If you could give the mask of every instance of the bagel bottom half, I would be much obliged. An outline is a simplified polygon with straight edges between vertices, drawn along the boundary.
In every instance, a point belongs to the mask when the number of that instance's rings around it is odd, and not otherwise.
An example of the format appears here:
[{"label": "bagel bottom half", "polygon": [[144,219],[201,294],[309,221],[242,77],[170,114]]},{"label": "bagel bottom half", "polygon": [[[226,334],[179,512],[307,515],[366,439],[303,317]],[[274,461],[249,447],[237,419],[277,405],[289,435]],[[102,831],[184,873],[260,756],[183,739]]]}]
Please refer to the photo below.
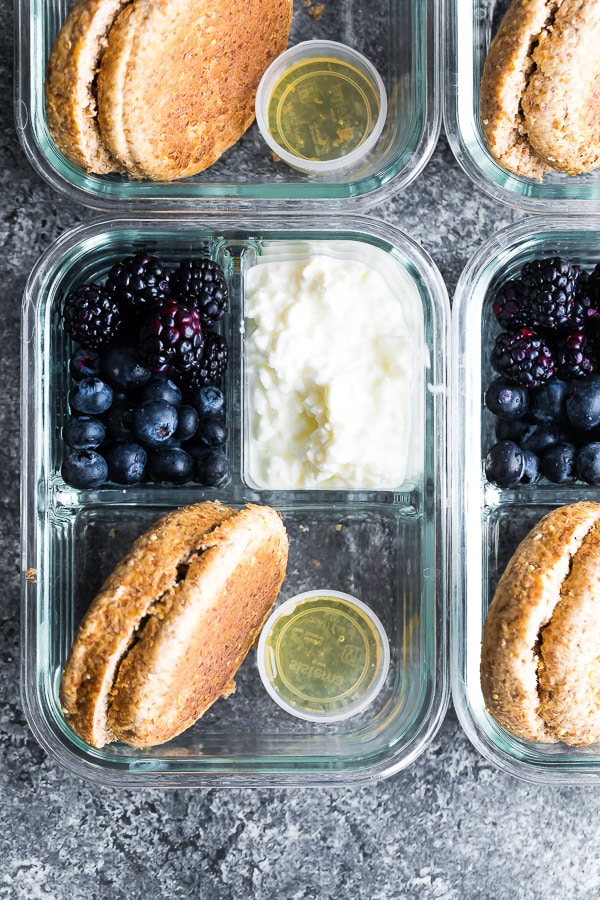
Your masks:
[{"label": "bagel bottom half", "polygon": [[80,738],[97,749],[116,739],[137,747],[148,747],[168,741],[193,724],[219,697],[227,696],[234,688],[232,679],[254,641],[280,590],[287,564],[288,540],[280,515],[268,506],[249,505],[239,511],[216,503],[203,503],[173,511],[161,519],[136,541],[128,554],[109,576],[81,622],[64,669],[59,693],[66,721]]},{"label": "bagel bottom half", "polygon": [[481,685],[486,708],[500,725],[518,737],[541,742],[562,741],[576,746],[600,741],[600,666],[597,661],[600,631],[600,503],[582,502],[557,508],[542,518],[523,540],[511,558],[499,582],[484,624],[481,657]]}]

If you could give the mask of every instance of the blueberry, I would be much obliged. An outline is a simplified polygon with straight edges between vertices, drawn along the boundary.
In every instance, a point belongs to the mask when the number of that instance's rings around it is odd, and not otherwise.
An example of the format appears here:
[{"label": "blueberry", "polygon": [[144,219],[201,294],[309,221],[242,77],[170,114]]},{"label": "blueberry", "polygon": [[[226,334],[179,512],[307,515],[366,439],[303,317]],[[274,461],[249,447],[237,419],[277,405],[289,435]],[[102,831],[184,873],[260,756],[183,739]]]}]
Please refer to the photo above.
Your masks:
[{"label": "blueberry", "polygon": [[86,415],[76,417],[70,417],[63,429],[63,438],[68,445],[75,449],[94,449],[104,441],[106,430],[102,420]]},{"label": "blueberry", "polygon": [[145,366],[140,359],[138,351],[132,347],[116,345],[109,345],[100,357],[100,371],[110,384],[117,388],[128,390],[137,388],[143,385],[150,379],[151,373],[150,369]]},{"label": "blueberry", "polygon": [[590,378],[572,382],[570,393],[566,401],[566,409],[568,418],[573,426],[582,430],[591,430],[600,424],[600,381]]},{"label": "blueberry", "polygon": [[209,487],[215,487],[224,483],[229,475],[229,463],[228,459],[222,450],[216,449],[210,449],[201,454],[196,463],[195,478],[201,485]]},{"label": "blueberry", "polygon": [[507,419],[513,419],[522,417],[527,413],[529,405],[529,398],[527,389],[520,385],[508,383],[503,378],[496,378],[490,384],[485,394],[485,404],[490,411],[497,416]]},{"label": "blueberry", "polygon": [[566,441],[569,436],[565,429],[555,423],[544,425],[538,425],[523,439],[522,446],[524,450],[528,450],[540,456],[550,447],[560,442]]},{"label": "blueberry", "polygon": [[146,450],[139,444],[132,442],[118,442],[107,448],[105,455],[108,467],[108,478],[118,484],[129,485],[138,483],[144,479],[146,473],[147,455]]},{"label": "blueberry", "polygon": [[518,419],[510,419],[496,418],[495,433],[498,441],[505,440],[510,440],[521,445],[524,440],[529,436],[536,426],[526,419],[522,418]]},{"label": "blueberry", "polygon": [[177,410],[172,405],[160,400],[145,401],[134,410],[133,417],[133,430],[138,439],[152,447],[160,447],[175,434],[178,423]]},{"label": "blueberry", "polygon": [[178,407],[182,401],[182,394],[180,388],[170,379],[166,375],[153,374],[143,387],[141,393],[143,400],[163,400],[173,406]]},{"label": "blueberry", "polygon": [[199,418],[197,436],[200,442],[211,448],[219,447],[225,444],[227,440],[228,434],[227,428],[219,418],[208,415],[204,415]]},{"label": "blueberry", "polygon": [[164,483],[182,484],[191,480],[194,472],[194,461],[188,453],[180,448],[167,448],[154,451],[151,455],[148,464],[148,472],[154,481]]},{"label": "blueberry", "polygon": [[113,402],[110,408],[103,416],[103,420],[106,427],[106,432],[109,439],[117,441],[130,440],[134,439],[133,426],[133,416],[136,404],[124,394],[113,395]]},{"label": "blueberry", "polygon": [[186,451],[191,455],[195,462],[201,459],[209,450],[205,444],[199,443],[195,440],[191,443],[187,442],[185,446]]},{"label": "blueberry", "polygon": [[176,439],[183,442],[191,438],[195,435],[198,428],[199,418],[197,411],[191,406],[183,404],[178,407],[178,426],[175,435]]},{"label": "blueberry", "polygon": [[560,422],[566,419],[566,402],[570,389],[567,383],[557,378],[553,378],[531,393],[530,400],[530,412],[533,419],[540,423]]},{"label": "blueberry", "polygon": [[518,483],[523,473],[524,467],[524,459],[522,449],[512,441],[500,441],[491,447],[485,459],[485,472],[488,480],[497,484],[501,487],[509,487]]},{"label": "blueberry", "polygon": [[99,378],[95,377],[87,377],[78,382],[72,389],[69,394],[69,401],[72,408],[79,412],[90,415],[99,415],[106,411],[112,404],[113,396],[112,388]]},{"label": "blueberry", "polygon": [[573,444],[566,442],[560,442],[555,444],[545,451],[541,461],[542,474],[549,480],[554,483],[565,483],[574,480],[575,476],[575,463],[577,451]]},{"label": "blueberry", "polygon": [[82,489],[99,487],[105,482],[108,474],[108,468],[105,458],[94,450],[74,450],[63,462],[61,472],[64,481],[75,488]]},{"label": "blueberry", "polygon": [[593,442],[584,446],[579,452],[576,463],[576,473],[578,478],[587,483],[594,485],[600,485],[600,442]]},{"label": "blueberry", "polygon": [[89,348],[82,347],[75,350],[71,357],[69,364],[70,373],[73,378],[78,381],[84,378],[99,375],[99,356],[97,352]]},{"label": "blueberry", "polygon": [[530,451],[526,450],[523,453],[524,466],[523,473],[521,477],[521,483],[529,484],[537,481],[541,474],[540,460],[538,456]]},{"label": "blueberry", "polygon": [[192,395],[191,402],[200,416],[205,415],[215,415],[223,412],[225,403],[223,392],[215,385],[207,385],[200,388]]}]

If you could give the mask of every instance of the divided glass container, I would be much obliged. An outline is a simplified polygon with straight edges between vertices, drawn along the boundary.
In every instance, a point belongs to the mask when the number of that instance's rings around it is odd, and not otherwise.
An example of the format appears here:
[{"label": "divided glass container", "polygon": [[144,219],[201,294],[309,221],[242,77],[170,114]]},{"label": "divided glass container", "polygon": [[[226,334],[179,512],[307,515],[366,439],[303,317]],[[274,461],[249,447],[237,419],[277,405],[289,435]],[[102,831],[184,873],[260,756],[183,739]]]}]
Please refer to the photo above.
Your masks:
[{"label": "divided glass container", "polygon": [[483,623],[498,581],[517,545],[543,516],[556,507],[580,501],[600,499],[599,488],[579,482],[553,484],[545,480],[503,489],[487,481],[482,462],[494,441],[494,416],[486,409],[483,399],[487,386],[495,375],[489,362],[495,335],[501,330],[491,310],[491,300],[502,282],[517,276],[523,264],[535,258],[560,256],[590,272],[600,259],[600,219],[584,217],[534,217],[504,229],[484,243],[466,267],[457,285],[452,314],[454,372],[452,378],[453,524],[452,528],[451,675],[453,700],[461,724],[476,748],[497,767],[531,782],[559,784],[600,783],[600,749],[597,744],[576,749],[561,743],[547,744],[527,741],[511,735],[497,724],[485,709],[479,678],[480,653]]},{"label": "divided glass container", "polygon": [[111,210],[121,207],[150,207],[164,210],[215,206],[300,205],[304,207],[361,202],[366,206],[381,201],[408,185],[421,171],[433,152],[439,133],[441,118],[440,0],[391,0],[387,2],[363,3],[358,0],[324,4],[296,0],[288,47],[311,39],[327,39],[350,45],[369,59],[382,77],[388,97],[388,113],[381,137],[370,155],[345,171],[316,176],[302,174],[275,158],[259,133],[256,123],[214,165],[196,176],[172,183],[131,180],[125,176],[88,174],[68,161],[57,149],[48,132],[44,102],[45,69],[55,37],[70,5],[68,0],[44,3],[39,0],[21,0],[16,4],[18,69],[15,100],[16,128],[29,162],[52,186],[78,202],[97,209]]},{"label": "divided glass container", "polygon": [[[298,215],[291,226],[285,216],[212,214],[201,219],[176,217],[100,220],[69,230],[44,253],[30,276],[24,296],[22,371],[22,526],[23,606],[22,696],[28,720],[37,739],[56,760],[75,773],[102,784],[116,786],[335,785],[371,782],[400,770],[420,754],[441,723],[447,704],[446,641],[447,534],[446,387],[448,301],[443,281],[431,260],[411,239],[393,227],[359,215],[333,219]],[[82,742],[66,725],[57,696],[61,673],[78,621],[105,578],[135,538],[166,510],[215,498],[236,508],[250,502],[269,504],[281,512],[291,541],[287,574],[277,603],[309,589],[341,590],[366,602],[380,619],[390,642],[390,665],[385,684],[371,705],[356,716],[331,724],[297,720],[274,703],[261,683],[253,648],[236,676],[236,693],[216,702],[194,726],[167,744],[142,751],[115,742],[98,751]],[[411,310],[416,334],[425,349],[422,377],[414,397],[417,458],[412,460],[411,477],[393,490],[263,490],[252,485],[245,466],[244,418],[247,412],[245,273],[266,252],[282,255],[334,250],[340,240],[342,257],[364,258],[377,267],[394,291],[394,273],[413,282],[418,300]],[[113,262],[144,247],[174,266],[183,257],[207,255],[221,263],[229,282],[230,309],[220,326],[232,353],[225,380],[231,476],[221,488],[205,488],[193,483],[177,486],[144,483],[130,488],[107,483],[94,490],[78,490],[65,484],[60,472],[64,449],[60,431],[68,413],[69,358],[73,345],[61,326],[60,313],[66,292],[84,282],[103,280]]]},{"label": "divided glass container", "polygon": [[459,164],[481,190],[501,202],[532,213],[555,212],[562,214],[595,214],[600,198],[600,169],[584,175],[571,176],[557,172],[545,175],[542,182],[512,174],[500,166],[489,153],[483,138],[479,110],[481,75],[489,46],[509,5],[509,0],[448,0],[445,13],[446,17],[444,124],[450,145]]}]

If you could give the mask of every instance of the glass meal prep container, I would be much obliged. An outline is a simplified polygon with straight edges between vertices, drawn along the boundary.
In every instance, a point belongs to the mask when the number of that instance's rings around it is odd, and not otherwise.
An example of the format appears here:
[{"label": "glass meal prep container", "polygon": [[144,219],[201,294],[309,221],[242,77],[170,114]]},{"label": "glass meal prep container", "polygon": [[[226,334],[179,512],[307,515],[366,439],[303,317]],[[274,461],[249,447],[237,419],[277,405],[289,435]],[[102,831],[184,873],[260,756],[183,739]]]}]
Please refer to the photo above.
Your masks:
[{"label": "glass meal prep container", "polygon": [[93,208],[112,209],[123,206],[171,208],[194,207],[209,201],[215,205],[256,206],[301,201],[304,207],[361,200],[367,204],[379,202],[407,185],[420,173],[434,149],[441,122],[441,66],[439,58],[440,0],[362,3],[357,0],[320,4],[295,0],[293,20],[288,46],[316,38],[343,42],[364,54],[378,70],[387,91],[388,113],[381,137],[368,157],[347,170],[318,176],[306,175],[277,160],[260,135],[256,123],[216,163],[199,175],[175,182],[134,181],[119,175],[92,175],[73,165],[58,151],[48,132],[44,101],[45,67],[55,38],[69,7],[68,0],[45,4],[37,0],[20,0],[16,7],[18,66],[15,101],[16,127],[26,155],[38,172],[54,187],[75,200]]},{"label": "glass meal prep container", "polygon": [[509,5],[509,0],[475,0],[471,3],[463,0],[448,0],[446,7],[446,23],[447,31],[445,71],[444,125],[451,147],[458,162],[479,188],[494,198],[517,208],[536,213],[552,210],[562,214],[595,214],[600,200],[600,169],[584,175],[570,176],[558,172],[544,175],[542,182],[512,174],[500,166],[492,157],[486,147],[482,133],[479,110],[481,75],[489,46]]},{"label": "glass meal prep container", "polygon": [[[38,740],[59,763],[90,780],[113,786],[331,785],[370,782],[400,770],[420,754],[440,725],[447,704],[445,595],[447,582],[446,381],[448,302],[443,281],[431,260],[411,239],[392,227],[361,216],[332,219],[297,215],[292,226],[283,216],[208,215],[201,218],[111,219],[74,227],[53,244],[39,260],[26,286],[23,311],[22,504],[23,588],[22,693],[28,721]],[[249,502],[269,504],[281,512],[290,540],[289,565],[278,603],[306,590],[342,590],[368,605],[380,620],[390,644],[390,662],[385,683],[371,704],[357,715],[335,723],[301,721],[280,708],[263,688],[253,648],[236,676],[236,693],[215,703],[194,726],[167,744],[141,751],[115,742],[98,751],[82,742],[64,722],[58,695],[61,672],[78,622],[102,582],[135,538],[165,511],[180,506],[214,498],[238,508]],[[422,383],[414,398],[420,455],[409,478],[392,490],[267,490],[252,486],[246,467],[244,420],[247,412],[245,275],[267,253],[284,257],[332,247],[344,241],[342,255],[375,260],[393,290],[395,271],[413,282],[419,299],[412,312],[425,351]],[[60,431],[68,413],[69,359],[73,345],[59,321],[66,291],[85,282],[103,280],[113,262],[142,248],[151,250],[173,267],[183,257],[206,255],[220,262],[229,282],[230,310],[220,324],[232,354],[223,386],[226,399],[230,477],[221,488],[204,488],[194,483],[175,486],[145,483],[128,488],[108,483],[94,490],[78,490],[65,484],[60,472],[64,449]]]},{"label": "glass meal prep container", "polygon": [[461,724],[477,749],[489,760],[507,772],[533,782],[559,784],[600,783],[600,748],[597,744],[579,748],[526,741],[510,734],[496,723],[485,709],[479,678],[482,626],[498,581],[517,545],[543,516],[556,507],[580,501],[599,499],[599,488],[578,481],[556,485],[546,479],[503,489],[487,481],[482,461],[497,439],[494,435],[495,418],[484,405],[483,396],[490,381],[496,376],[489,359],[495,335],[501,331],[491,309],[491,301],[501,283],[518,275],[523,264],[535,258],[559,256],[590,272],[600,259],[600,218],[547,216],[531,218],[504,229],[484,243],[465,268],[458,283],[453,308],[453,357],[456,363],[452,379],[453,520],[451,638],[452,696]]}]

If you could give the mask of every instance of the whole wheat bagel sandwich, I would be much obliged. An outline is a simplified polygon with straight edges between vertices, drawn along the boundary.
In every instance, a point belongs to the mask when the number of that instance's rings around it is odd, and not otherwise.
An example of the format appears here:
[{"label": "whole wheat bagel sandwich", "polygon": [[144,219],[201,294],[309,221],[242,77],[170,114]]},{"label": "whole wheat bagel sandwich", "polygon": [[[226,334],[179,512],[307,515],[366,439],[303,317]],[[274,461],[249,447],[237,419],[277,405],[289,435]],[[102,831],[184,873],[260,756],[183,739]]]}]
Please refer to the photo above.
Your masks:
[{"label": "whole wheat bagel sandwich", "polygon": [[234,689],[233,678],[257,636],[279,592],[287,568],[288,538],[280,515],[268,506],[249,505],[240,510],[208,502],[173,511],[162,518],[140,537],[105,582],[86,613],[76,635],[62,675],[59,694],[66,722],[81,739],[97,749],[116,739],[141,748],[164,743],[191,726],[218,698],[228,696]]},{"label": "whole wheat bagel sandwich", "polygon": [[45,86],[48,128],[54,140],[67,157],[90,172],[126,171],[132,177],[168,181],[194,175],[206,169],[240,138],[254,120],[254,97],[262,74],[287,45],[292,18],[292,0],[229,0],[220,4],[212,0],[77,0],[67,16],[50,55]]},{"label": "whole wheat bagel sandwich", "polygon": [[491,44],[484,65],[480,89],[480,114],[483,136],[491,155],[508,171],[539,180],[547,173],[557,171],[575,175],[591,171],[600,166],[600,115],[598,111],[598,98],[600,94],[600,4],[595,0],[513,0],[509,7]]},{"label": "whole wheat bagel sandwich", "polygon": [[540,520],[518,546],[500,579],[484,624],[481,657],[481,686],[486,708],[501,726],[518,737],[545,743],[560,742],[580,747],[600,740],[600,502],[581,502],[555,509]]}]

